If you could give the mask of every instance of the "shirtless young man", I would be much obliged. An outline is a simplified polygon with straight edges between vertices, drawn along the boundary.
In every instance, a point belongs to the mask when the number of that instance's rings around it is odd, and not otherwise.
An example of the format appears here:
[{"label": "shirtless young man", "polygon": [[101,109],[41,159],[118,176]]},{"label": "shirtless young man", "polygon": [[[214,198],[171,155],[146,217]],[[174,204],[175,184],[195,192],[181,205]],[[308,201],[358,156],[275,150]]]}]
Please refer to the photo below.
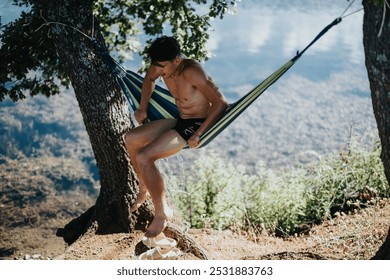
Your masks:
[{"label": "shirtless young man", "polygon": [[[199,144],[200,136],[215,123],[228,106],[224,97],[217,87],[198,62],[182,57],[180,53],[180,45],[174,38],[164,36],[155,40],[148,50],[148,55],[151,60],[151,65],[147,72],[143,83],[140,107],[133,113],[140,126],[130,131],[126,136],[126,146],[131,160],[139,179],[139,195],[130,210],[135,211],[141,206],[150,194],[155,210],[154,219],[147,229],[145,237],[155,237],[162,233],[173,214],[167,203],[163,178],[155,164],[156,160],[168,157],[177,153],[188,144],[189,148],[196,148]],[[175,100],[180,114],[179,119],[165,119],[144,123],[147,118],[148,103],[154,88],[155,82],[161,76]]]}]

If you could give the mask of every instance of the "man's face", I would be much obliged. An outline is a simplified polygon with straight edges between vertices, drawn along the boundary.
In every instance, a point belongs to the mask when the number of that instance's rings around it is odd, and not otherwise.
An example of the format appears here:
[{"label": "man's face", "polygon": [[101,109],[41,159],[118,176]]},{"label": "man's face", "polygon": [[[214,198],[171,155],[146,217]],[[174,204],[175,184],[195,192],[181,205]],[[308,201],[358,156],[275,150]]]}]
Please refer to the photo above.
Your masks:
[{"label": "man's face", "polygon": [[170,77],[176,70],[177,65],[174,63],[174,59],[173,61],[167,61],[155,62],[154,65],[162,69],[162,76],[165,77]]}]

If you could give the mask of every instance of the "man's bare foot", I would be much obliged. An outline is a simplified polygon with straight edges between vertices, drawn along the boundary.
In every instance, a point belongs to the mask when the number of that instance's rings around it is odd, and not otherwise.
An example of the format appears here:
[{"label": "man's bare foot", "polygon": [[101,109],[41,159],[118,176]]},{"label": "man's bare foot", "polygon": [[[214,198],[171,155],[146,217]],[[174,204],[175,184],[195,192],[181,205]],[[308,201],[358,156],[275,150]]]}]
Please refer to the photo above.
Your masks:
[{"label": "man's bare foot", "polygon": [[140,189],[140,191],[137,197],[137,198],[132,206],[131,205],[130,212],[134,212],[135,211],[146,201],[149,196],[149,194],[147,190]]},{"label": "man's bare foot", "polygon": [[169,207],[167,211],[164,211],[167,213],[162,213],[159,215],[155,215],[155,216],[152,222],[148,227],[146,232],[145,233],[145,237],[151,238],[159,236],[165,236],[161,234],[167,225],[168,221],[173,217],[173,211]]}]

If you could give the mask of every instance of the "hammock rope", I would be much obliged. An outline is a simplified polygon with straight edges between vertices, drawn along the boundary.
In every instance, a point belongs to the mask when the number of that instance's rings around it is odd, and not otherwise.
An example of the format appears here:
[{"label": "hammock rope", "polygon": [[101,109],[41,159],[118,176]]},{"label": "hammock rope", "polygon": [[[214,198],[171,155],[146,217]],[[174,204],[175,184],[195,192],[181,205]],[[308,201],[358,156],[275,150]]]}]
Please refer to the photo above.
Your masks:
[{"label": "hammock rope", "polygon": [[351,1],[351,2],[346,8],[340,16],[341,19],[347,11],[348,11],[355,1],[356,0]]}]

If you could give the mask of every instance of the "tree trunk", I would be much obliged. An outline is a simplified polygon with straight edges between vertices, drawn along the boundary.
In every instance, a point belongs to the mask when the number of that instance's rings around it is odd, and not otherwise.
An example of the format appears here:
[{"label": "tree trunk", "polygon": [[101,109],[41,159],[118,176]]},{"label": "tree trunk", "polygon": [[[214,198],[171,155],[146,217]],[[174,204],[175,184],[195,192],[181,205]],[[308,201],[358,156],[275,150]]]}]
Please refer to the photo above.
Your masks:
[{"label": "tree trunk", "polygon": [[[87,228],[93,226],[97,233],[129,232],[135,229],[136,224],[145,225],[146,220],[151,220],[151,207],[143,207],[138,211],[140,219],[131,213],[129,209],[137,194],[137,181],[134,172],[129,163],[129,159],[124,144],[124,136],[127,130],[133,126],[130,119],[128,106],[113,77],[108,69],[95,54],[90,40],[69,26],[72,26],[92,37],[92,0],[79,1],[75,0],[58,0],[56,1],[47,1],[47,20],[53,22],[59,22],[68,25],[50,24],[50,31],[55,47],[60,59],[70,77],[92,147],[100,175],[101,190],[95,206],[90,209],[83,215],[68,225],[62,230],[58,230],[58,235],[63,236],[66,242],[71,243],[77,239]],[[97,24],[95,24],[95,37],[100,39],[100,44],[104,45],[99,32]]]},{"label": "tree trunk", "polygon": [[[371,0],[363,0],[364,11],[363,30],[363,40],[365,53],[366,65],[370,85],[373,108],[376,120],[382,147],[381,158],[384,165],[385,172],[388,182],[390,182],[390,9],[387,7],[386,16],[383,20],[383,14],[384,4],[376,4]],[[374,258],[377,259],[390,259],[390,239],[389,235],[385,242]],[[381,29],[381,36],[377,36]],[[384,23],[382,29],[381,28],[382,23]]]},{"label": "tree trunk", "polygon": [[[71,80],[87,132],[89,136],[97,165],[99,169],[101,189],[96,204],[79,217],[73,220],[62,229],[57,230],[57,236],[62,237],[69,244],[73,243],[83,234],[88,231],[98,234],[104,234],[120,232],[130,232],[136,229],[144,230],[147,224],[153,217],[153,208],[150,200],[142,206],[135,213],[131,213],[130,208],[138,192],[138,185],[135,172],[131,166],[124,142],[124,135],[133,125],[129,117],[129,108],[125,98],[110,71],[95,53],[90,40],[71,27],[75,28],[91,37],[92,23],[92,0],[60,0],[54,1],[36,0],[44,9],[44,16],[51,22],[58,22],[64,24],[50,24],[50,31],[56,50]],[[202,259],[208,259],[205,251],[201,248],[181,230],[171,223],[164,232],[168,235],[177,239],[181,249]],[[104,41],[96,24],[94,38],[98,39],[99,45],[104,46]]]}]

